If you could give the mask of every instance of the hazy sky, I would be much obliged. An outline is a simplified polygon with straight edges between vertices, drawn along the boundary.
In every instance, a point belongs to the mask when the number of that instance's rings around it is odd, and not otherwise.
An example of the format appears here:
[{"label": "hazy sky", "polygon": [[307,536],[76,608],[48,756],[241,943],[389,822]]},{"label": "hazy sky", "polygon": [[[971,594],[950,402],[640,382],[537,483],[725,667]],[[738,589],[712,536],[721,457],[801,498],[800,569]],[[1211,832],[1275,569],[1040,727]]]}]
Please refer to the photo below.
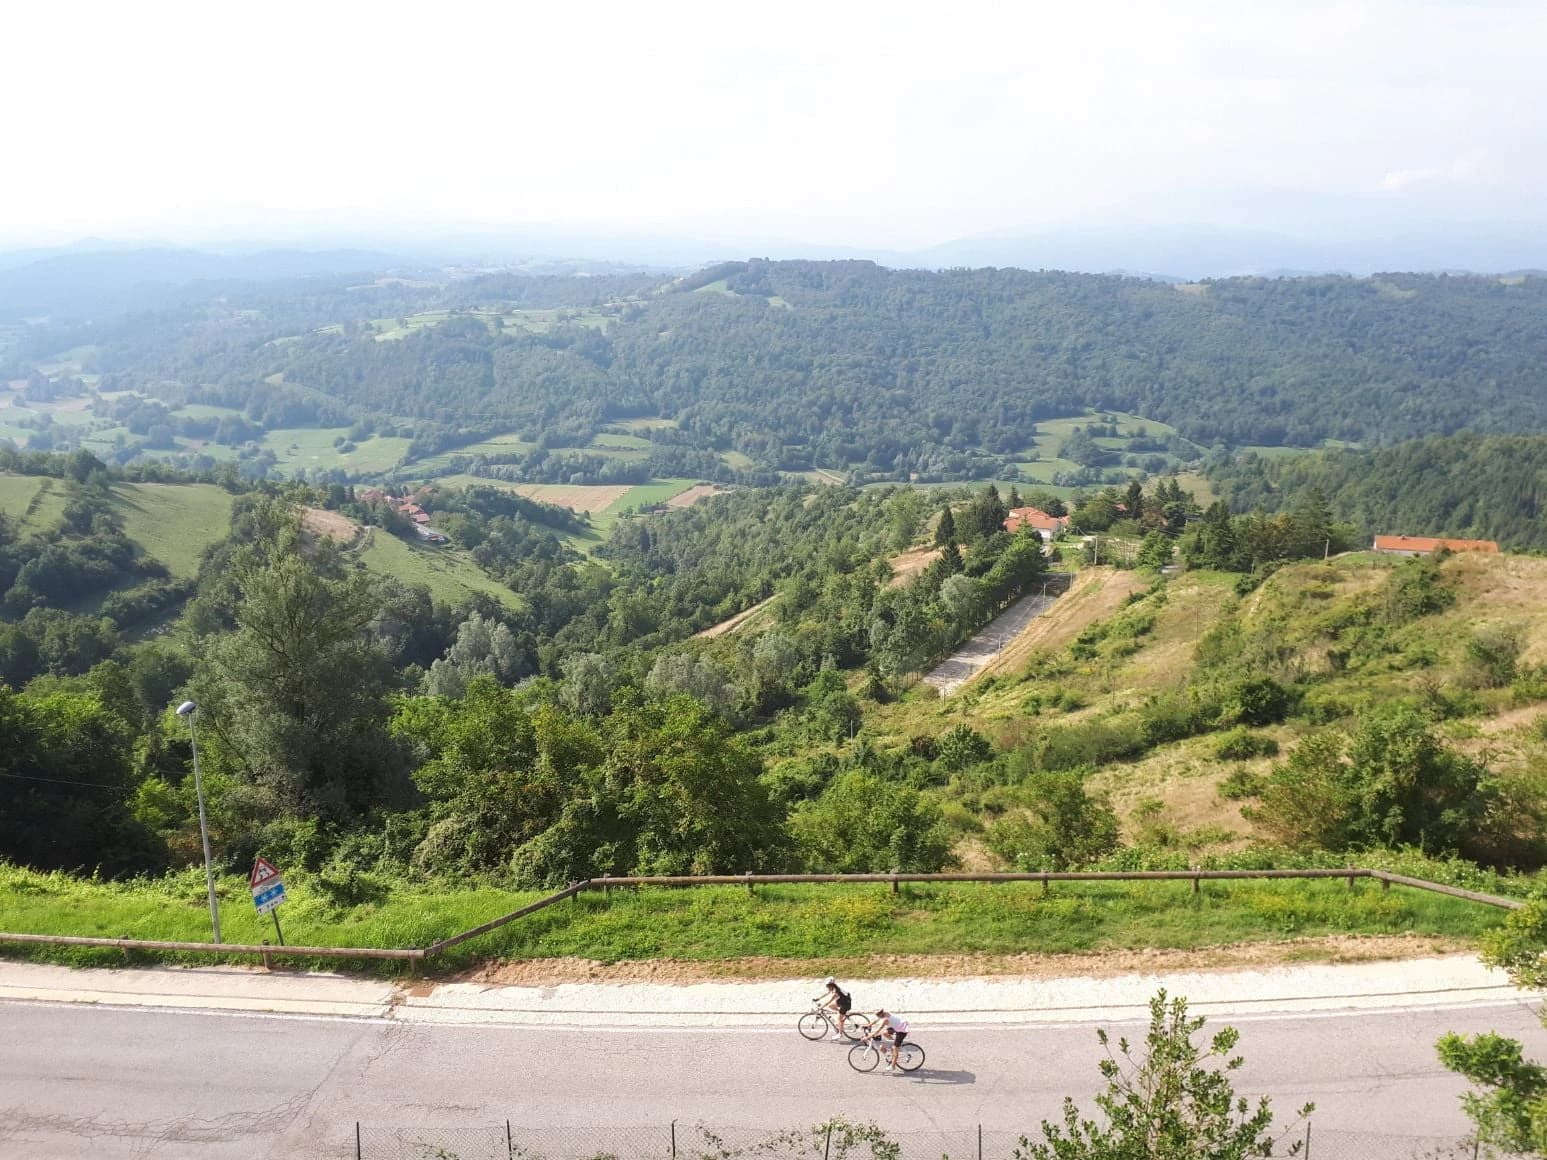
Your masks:
[{"label": "hazy sky", "polygon": [[45,244],[92,233],[211,239],[316,223],[356,227],[539,223],[899,247],[1058,223],[1213,222],[1310,234],[1373,221],[1547,219],[1547,3],[1173,2],[938,2],[624,3],[440,2],[71,3],[9,5],[1,82],[9,178],[0,184],[0,241]]}]

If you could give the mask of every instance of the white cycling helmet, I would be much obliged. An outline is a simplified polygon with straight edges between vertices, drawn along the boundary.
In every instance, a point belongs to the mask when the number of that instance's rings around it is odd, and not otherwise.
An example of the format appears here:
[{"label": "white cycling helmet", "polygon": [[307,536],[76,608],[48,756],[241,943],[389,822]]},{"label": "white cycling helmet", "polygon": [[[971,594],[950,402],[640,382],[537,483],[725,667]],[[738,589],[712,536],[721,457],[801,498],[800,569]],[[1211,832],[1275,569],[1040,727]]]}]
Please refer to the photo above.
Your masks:
[{"label": "white cycling helmet", "polygon": [[835,978],[831,976],[827,976],[824,981],[824,985],[831,985],[835,984]]}]

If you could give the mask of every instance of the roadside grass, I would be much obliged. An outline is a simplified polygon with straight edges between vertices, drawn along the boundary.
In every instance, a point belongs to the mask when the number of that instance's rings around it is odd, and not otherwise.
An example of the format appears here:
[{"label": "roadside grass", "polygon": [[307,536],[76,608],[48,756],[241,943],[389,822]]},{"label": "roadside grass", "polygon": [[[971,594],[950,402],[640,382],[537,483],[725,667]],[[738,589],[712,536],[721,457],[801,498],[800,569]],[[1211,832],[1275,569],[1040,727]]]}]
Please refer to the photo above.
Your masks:
[{"label": "roadside grass", "polygon": [[452,604],[460,603],[473,591],[492,596],[515,611],[527,607],[521,597],[489,576],[462,550],[446,546],[437,547],[412,543],[378,528],[367,530],[365,544],[354,553],[372,571],[392,576],[408,584],[424,584],[436,599]]},{"label": "roadside grass", "polygon": [[196,576],[201,554],[208,545],[225,537],[229,531],[233,496],[217,486],[205,484],[122,483],[114,486],[118,507],[123,517],[126,535],[143,549],[147,555],[164,563],[175,578]]},{"label": "roadside grass", "polygon": [[[1341,881],[1206,882],[1196,895],[1188,882],[1055,883],[1046,895],[1038,884],[904,884],[894,896],[885,885],[798,885],[628,890],[586,893],[521,919],[447,953],[430,968],[450,971],[487,958],[530,959],[576,957],[603,962],[660,958],[712,964],[758,956],[818,960],[886,955],[1067,954],[1144,949],[1188,950],[1344,934],[1412,935],[1468,940],[1500,924],[1505,912],[1455,899],[1359,881],[1352,891]],[[8,932],[199,942],[210,937],[203,875],[196,866],[159,879],[111,883],[0,866],[0,909]],[[288,944],[396,948],[424,946],[536,900],[540,893],[429,885],[399,888],[358,906],[334,906],[309,874],[287,874],[289,900],[280,913]],[[245,878],[220,879],[223,936],[227,942],[256,943],[273,937],[272,923],[251,909]],[[10,956],[91,966],[156,960],[150,952],[8,944],[0,952]],[[398,966],[365,961],[361,968],[392,973]]]}]

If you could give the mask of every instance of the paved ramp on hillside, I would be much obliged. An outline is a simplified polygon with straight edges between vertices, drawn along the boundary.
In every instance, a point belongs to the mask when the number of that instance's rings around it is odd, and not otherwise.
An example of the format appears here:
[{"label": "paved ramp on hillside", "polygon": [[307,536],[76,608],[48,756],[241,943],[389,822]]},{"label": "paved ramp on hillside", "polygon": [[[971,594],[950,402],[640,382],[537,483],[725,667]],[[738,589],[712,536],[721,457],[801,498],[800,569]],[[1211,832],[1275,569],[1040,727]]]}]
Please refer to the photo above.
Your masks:
[{"label": "paved ramp on hillside", "polygon": [[1051,608],[1057,597],[1056,592],[1045,595],[1029,595],[1022,598],[988,624],[924,677],[924,683],[937,688],[943,697],[952,694],[994,660],[1006,644],[1018,637],[1035,619]]}]

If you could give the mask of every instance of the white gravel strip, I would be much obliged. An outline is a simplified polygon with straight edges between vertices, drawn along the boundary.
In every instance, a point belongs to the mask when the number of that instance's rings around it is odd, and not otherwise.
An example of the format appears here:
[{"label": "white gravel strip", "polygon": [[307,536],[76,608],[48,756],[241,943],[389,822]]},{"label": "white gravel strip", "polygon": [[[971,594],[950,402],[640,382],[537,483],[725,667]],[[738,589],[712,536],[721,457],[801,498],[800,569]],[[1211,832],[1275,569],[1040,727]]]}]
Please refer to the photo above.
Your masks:
[{"label": "white gravel strip", "polygon": [[[821,988],[819,979],[679,984],[633,983],[579,983],[539,986],[419,983],[405,985],[325,974],[294,974],[223,968],[79,969],[15,962],[0,964],[0,999],[387,1018],[422,1023],[585,1027],[789,1029]],[[1134,974],[1101,978],[1032,979],[1004,978],[862,980],[850,984],[859,1011],[885,1006],[927,1026],[1039,1025],[1143,1020],[1156,989],[1187,996],[1196,1014],[1240,1018],[1270,1015],[1487,1005],[1524,1001],[1502,972],[1486,968],[1472,955],[1453,955],[1393,962],[1280,966],[1255,970]]]}]

